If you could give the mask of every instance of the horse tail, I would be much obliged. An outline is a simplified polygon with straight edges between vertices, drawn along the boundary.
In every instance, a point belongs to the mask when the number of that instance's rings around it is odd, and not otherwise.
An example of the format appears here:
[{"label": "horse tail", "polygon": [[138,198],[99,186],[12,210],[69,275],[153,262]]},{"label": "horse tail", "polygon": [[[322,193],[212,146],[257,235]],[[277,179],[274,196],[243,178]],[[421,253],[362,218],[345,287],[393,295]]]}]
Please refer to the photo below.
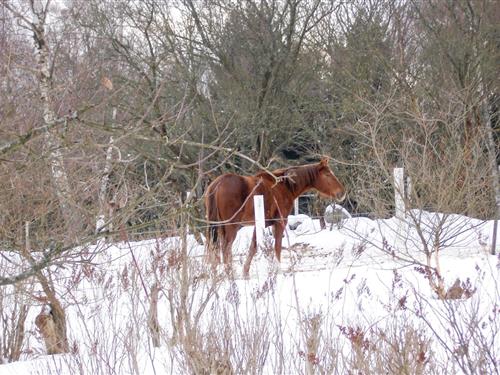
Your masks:
[{"label": "horse tail", "polygon": [[211,224],[209,227],[209,240],[211,244],[213,244],[217,243],[218,239],[218,229],[216,225]]},{"label": "horse tail", "polygon": [[218,240],[218,226],[214,222],[218,221],[218,211],[215,199],[215,191],[209,188],[205,199],[206,213],[207,221],[209,221],[209,227],[207,235],[208,244],[216,244]]}]

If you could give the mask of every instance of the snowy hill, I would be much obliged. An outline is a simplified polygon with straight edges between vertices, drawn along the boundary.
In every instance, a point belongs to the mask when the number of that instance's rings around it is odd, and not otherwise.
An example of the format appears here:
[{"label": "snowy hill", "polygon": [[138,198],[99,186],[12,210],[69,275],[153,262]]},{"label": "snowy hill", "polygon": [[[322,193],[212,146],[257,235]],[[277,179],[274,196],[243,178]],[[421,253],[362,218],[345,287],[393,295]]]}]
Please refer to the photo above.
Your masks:
[{"label": "snowy hill", "polygon": [[[33,323],[42,306],[33,306],[29,312],[22,361],[0,365],[0,374],[165,374],[203,373],[210,374],[249,373],[283,374],[316,373],[403,373],[406,369],[413,373],[498,373],[500,369],[500,295],[499,258],[489,254],[492,223],[454,215],[412,212],[417,224],[402,223],[396,219],[380,220],[353,217],[322,231],[317,221],[302,215],[288,219],[294,228],[286,232],[282,262],[279,266],[261,250],[251,265],[249,281],[241,278],[241,269],[253,230],[250,226],[240,230],[234,245],[234,280],[227,280],[221,267],[218,277],[211,277],[203,258],[204,248],[190,235],[185,242],[180,237],[125,243],[92,245],[75,251],[80,256],[64,266],[51,270],[66,311],[71,354],[45,356],[43,343]],[[152,298],[158,285],[157,325],[152,330]],[[430,286],[440,282],[448,298],[440,299]],[[3,299],[11,302],[11,310],[19,296],[12,287]],[[439,269],[441,279],[426,267],[427,262]],[[182,249],[189,255],[188,267],[183,267]],[[155,334],[161,346],[153,347]]]}]

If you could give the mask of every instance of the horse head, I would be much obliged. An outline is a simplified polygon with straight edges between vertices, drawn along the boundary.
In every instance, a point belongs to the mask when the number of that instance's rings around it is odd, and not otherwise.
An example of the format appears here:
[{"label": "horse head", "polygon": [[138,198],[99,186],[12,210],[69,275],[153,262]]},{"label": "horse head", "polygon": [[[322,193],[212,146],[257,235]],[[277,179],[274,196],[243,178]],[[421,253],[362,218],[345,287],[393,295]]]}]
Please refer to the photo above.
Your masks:
[{"label": "horse head", "polygon": [[329,159],[325,157],[317,164],[318,172],[318,176],[314,183],[314,187],[322,196],[335,199],[338,202],[342,202],[346,196],[346,192],[343,184],[339,181],[330,168],[328,163]]}]

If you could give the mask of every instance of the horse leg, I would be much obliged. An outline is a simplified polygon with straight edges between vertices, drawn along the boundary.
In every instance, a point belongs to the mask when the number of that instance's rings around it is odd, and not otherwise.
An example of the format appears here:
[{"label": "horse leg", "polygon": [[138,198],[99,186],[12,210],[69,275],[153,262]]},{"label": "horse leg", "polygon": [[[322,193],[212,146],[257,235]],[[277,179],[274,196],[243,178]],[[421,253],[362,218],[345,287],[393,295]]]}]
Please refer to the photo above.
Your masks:
[{"label": "horse leg", "polygon": [[286,226],[286,222],[283,220],[277,222],[273,225],[275,242],[275,250],[276,258],[280,263],[281,258],[282,242],[283,234]]},{"label": "horse leg", "polygon": [[220,228],[209,228],[209,232],[206,235],[207,240],[206,249],[207,253],[206,254],[206,259],[211,268],[213,273],[216,273],[217,266],[221,261],[220,254],[224,237],[223,232]]},{"label": "horse leg", "polygon": [[223,261],[228,272],[228,273],[232,273],[232,245],[237,234],[238,226],[229,224],[231,225],[225,225],[224,229],[223,244],[222,249]]},{"label": "horse leg", "polygon": [[243,274],[244,278],[249,278],[249,270],[251,262],[256,253],[256,230],[254,229],[252,237],[251,245],[250,246],[248,255],[243,268]]}]

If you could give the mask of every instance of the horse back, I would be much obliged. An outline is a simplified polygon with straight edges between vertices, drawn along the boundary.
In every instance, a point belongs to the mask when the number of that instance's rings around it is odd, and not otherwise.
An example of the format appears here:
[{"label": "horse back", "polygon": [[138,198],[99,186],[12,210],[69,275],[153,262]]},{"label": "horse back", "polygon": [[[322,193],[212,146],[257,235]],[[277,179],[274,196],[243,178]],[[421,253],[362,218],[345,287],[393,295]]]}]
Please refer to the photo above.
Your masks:
[{"label": "horse back", "polygon": [[209,185],[205,198],[205,203],[208,221],[225,221],[230,219],[230,222],[247,222],[250,224],[254,221],[253,204],[253,195],[264,195],[265,205],[269,199],[265,197],[269,196],[267,185],[261,182],[261,179],[254,176],[242,176],[234,174],[225,174],[218,177]]}]

